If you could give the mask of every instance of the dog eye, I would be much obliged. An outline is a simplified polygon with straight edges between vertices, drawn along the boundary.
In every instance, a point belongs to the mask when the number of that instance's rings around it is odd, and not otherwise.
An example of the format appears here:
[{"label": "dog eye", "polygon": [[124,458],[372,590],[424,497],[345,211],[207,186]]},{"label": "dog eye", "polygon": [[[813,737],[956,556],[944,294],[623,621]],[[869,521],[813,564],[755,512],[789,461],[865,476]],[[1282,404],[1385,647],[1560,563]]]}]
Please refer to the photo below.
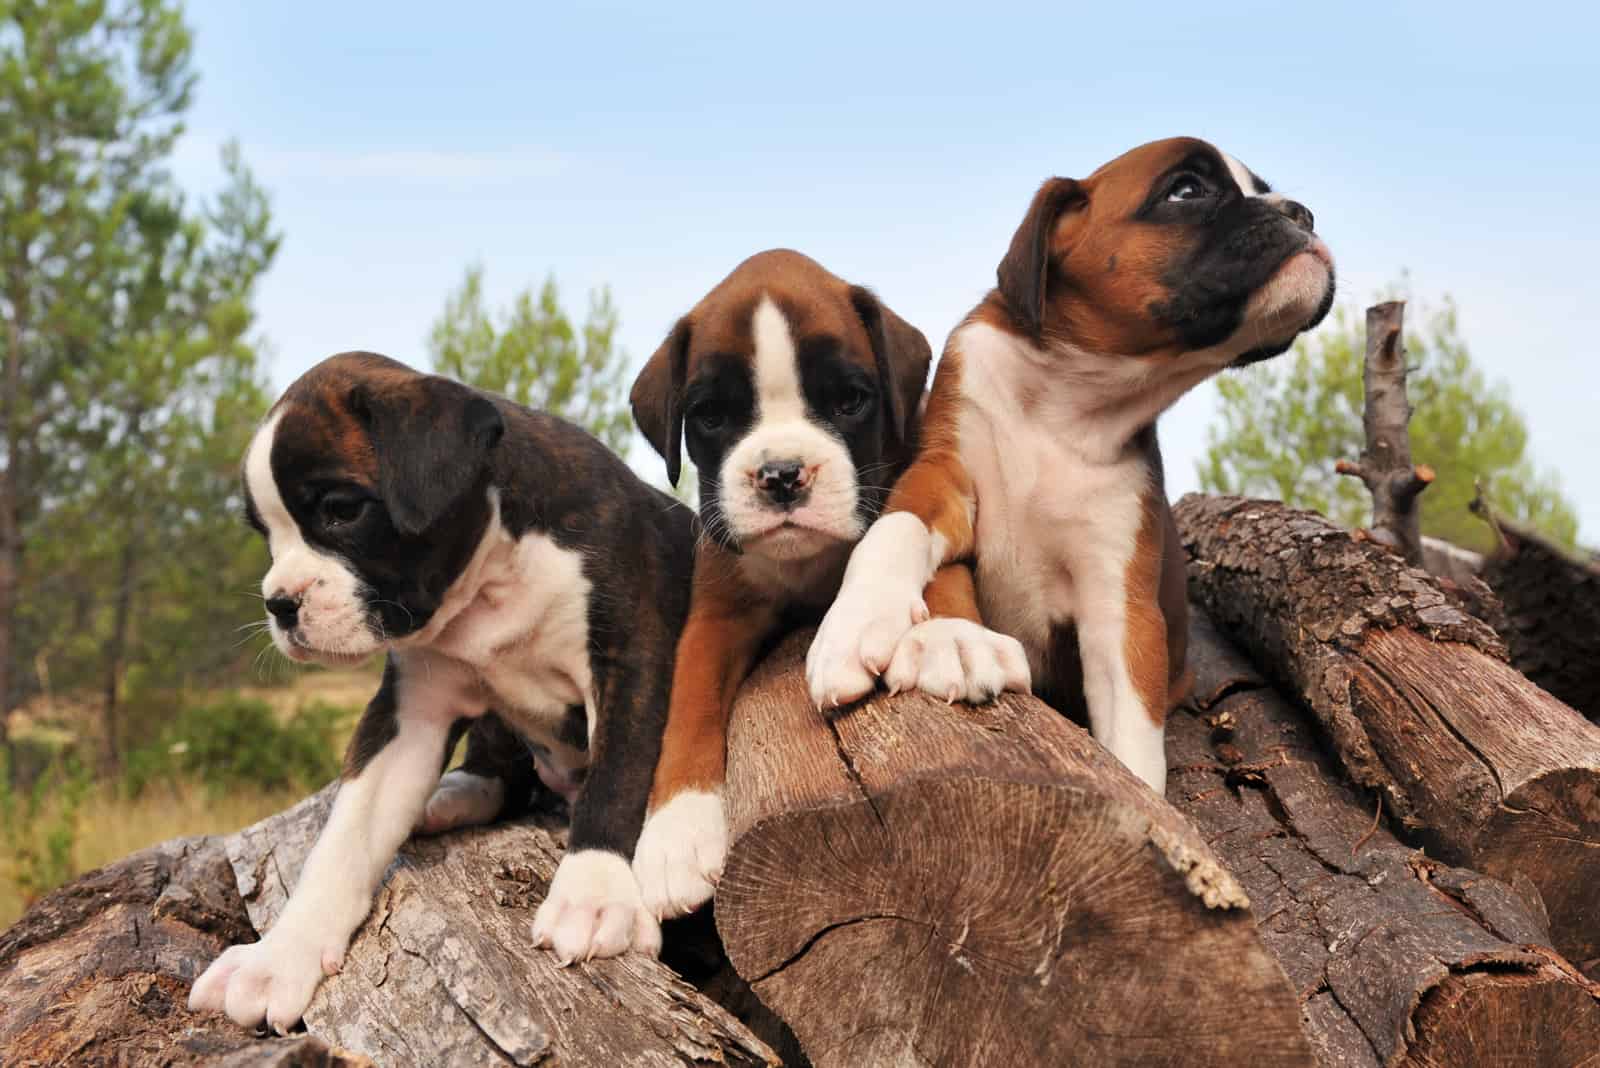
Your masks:
[{"label": "dog eye", "polygon": [[699,429],[705,433],[714,433],[722,428],[726,421],[725,414],[713,404],[703,403],[696,406],[690,413],[690,417]]},{"label": "dog eye", "polygon": [[324,495],[319,503],[319,510],[323,523],[327,527],[336,527],[350,524],[359,520],[365,512],[370,502],[366,497],[334,491]]},{"label": "dog eye", "polygon": [[1189,175],[1180,175],[1169,189],[1166,200],[1170,202],[1185,201],[1199,199],[1207,195],[1207,191],[1203,182],[1195,176]]},{"label": "dog eye", "polygon": [[851,417],[860,414],[871,398],[866,391],[858,388],[841,395],[835,404],[835,411],[839,416]]}]

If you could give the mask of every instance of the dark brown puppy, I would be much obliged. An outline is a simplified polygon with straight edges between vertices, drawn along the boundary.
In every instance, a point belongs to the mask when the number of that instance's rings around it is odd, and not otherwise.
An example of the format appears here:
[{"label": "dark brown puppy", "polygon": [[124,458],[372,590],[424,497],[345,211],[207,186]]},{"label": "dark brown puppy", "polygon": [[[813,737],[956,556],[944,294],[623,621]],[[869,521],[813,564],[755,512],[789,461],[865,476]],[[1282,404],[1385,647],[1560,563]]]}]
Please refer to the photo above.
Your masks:
[{"label": "dark brown puppy", "polygon": [[[268,539],[273,561],[262,586],[275,644],[290,659],[343,663],[386,652],[384,679],[351,739],[338,797],[281,918],[260,942],[227,949],[195,983],[189,1004],[283,1031],[298,1021],[322,976],[334,973],[394,853],[414,827],[436,830],[495,818],[512,790],[528,790],[531,769],[573,803],[570,843],[531,933],[567,960],[659,949],[660,928],[642,903],[630,866],[659,751],[675,645],[687,610],[694,518],[671,498],[647,487],[595,438],[561,420],[370,353],[348,353],[325,360],[293,384],[268,414],[247,453],[244,474],[251,523]],[[461,723],[475,723],[465,768],[439,776]]]},{"label": "dark brown puppy", "polygon": [[921,453],[854,554],[843,586],[807,656],[812,698],[829,706],[864,696],[881,673],[892,687],[920,686],[945,695],[981,695],[970,659],[958,648],[971,624],[940,619],[922,623],[924,586],[942,564],[971,560],[983,622],[1024,645],[1036,688],[1060,708],[1084,706],[1094,736],[1158,792],[1164,789],[1163,722],[1183,682],[1186,630],[1182,556],[1166,500],[1154,420],[1187,390],[1225,367],[1277,355],[1326,314],[1335,291],[1332,260],[1305,207],[1276,193],[1243,165],[1201,140],[1178,138],[1137,147],[1080,181],[1053,177],[1038,190],[997,271],[998,285],[950,336],[929,397]]},{"label": "dark brown puppy", "polygon": [[850,547],[879,513],[893,479],[913,453],[920,399],[931,355],[927,340],[862,287],[849,285],[799,253],[777,249],[748,258],[682,319],[643,370],[631,393],[635,419],[677,480],[683,440],[698,471],[703,536],[697,553],[690,615],[679,644],[668,722],[648,816],[633,862],[646,905],[660,917],[688,911],[709,898],[724,862],[727,833],[722,806],[726,726],[734,695],[764,645],[786,621],[818,618],[836,591]]}]

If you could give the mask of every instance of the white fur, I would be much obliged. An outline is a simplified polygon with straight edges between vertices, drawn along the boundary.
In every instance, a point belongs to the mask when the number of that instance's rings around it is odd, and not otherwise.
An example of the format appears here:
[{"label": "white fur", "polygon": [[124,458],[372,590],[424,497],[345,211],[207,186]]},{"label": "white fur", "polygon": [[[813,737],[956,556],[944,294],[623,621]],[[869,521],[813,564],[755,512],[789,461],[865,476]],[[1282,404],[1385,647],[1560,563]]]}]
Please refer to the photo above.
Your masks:
[{"label": "white fur", "polygon": [[460,769],[445,773],[426,803],[416,827],[416,833],[436,834],[462,827],[480,825],[491,821],[499,812],[504,800],[505,786],[502,779],[477,775]]},{"label": "white fur", "polygon": [[1016,639],[962,618],[933,618],[912,627],[900,641],[883,679],[892,694],[913,688],[942,697],[948,702],[962,701],[978,704],[990,701],[1003,691],[1030,692],[1031,676],[1026,652]]},{"label": "white fur", "polygon": [[1243,195],[1247,197],[1254,197],[1260,195],[1256,191],[1252,172],[1241,162],[1225,152],[1219,152],[1235,182]]},{"label": "white fur", "polygon": [[635,850],[633,868],[646,908],[655,916],[663,919],[689,913],[711,898],[722,873],[726,857],[729,836],[721,793],[686,789],[648,816]]},{"label": "white fur", "polygon": [[637,882],[626,860],[610,851],[591,849],[565,855],[559,864],[545,901],[538,907],[532,927],[533,945],[551,947],[563,964],[618,955],[631,949],[654,956],[660,952],[661,938],[659,926],[653,915],[644,907]]},{"label": "white fur", "polygon": [[281,654],[295,661],[322,660],[344,661],[363,658],[377,651],[381,641],[370,624],[361,581],[345,560],[309,545],[286,506],[270,469],[272,448],[282,411],[272,414],[255,435],[246,456],[244,474],[255,509],[266,530],[272,563],[261,584],[263,598],[286,596],[300,600],[297,627],[288,633],[269,615],[270,632]]},{"label": "white fur", "polygon": [[819,708],[831,708],[863,697],[872,690],[877,676],[888,666],[898,643],[913,626],[929,617],[922,592],[944,556],[944,539],[910,513],[898,512],[878,518],[851,555],[840,591],[829,609],[807,653],[806,672],[810,695]]},{"label": "white fur", "polygon": [[[755,412],[749,431],[725,456],[720,467],[722,512],[736,541],[774,559],[805,559],[833,541],[854,541],[864,529],[857,513],[857,479],[850,453],[838,436],[809,417],[799,374],[796,344],[788,322],[772,299],[763,297],[753,312]],[[756,472],[764,463],[797,460],[805,469],[810,488],[804,503],[788,512],[773,506],[755,484]]]}]

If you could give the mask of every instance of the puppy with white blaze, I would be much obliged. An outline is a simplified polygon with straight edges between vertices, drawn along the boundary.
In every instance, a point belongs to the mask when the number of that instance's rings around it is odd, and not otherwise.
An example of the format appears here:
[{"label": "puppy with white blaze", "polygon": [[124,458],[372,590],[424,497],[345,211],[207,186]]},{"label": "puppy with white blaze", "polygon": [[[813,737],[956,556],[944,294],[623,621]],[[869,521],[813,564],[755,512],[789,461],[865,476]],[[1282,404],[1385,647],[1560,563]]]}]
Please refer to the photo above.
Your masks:
[{"label": "puppy with white blaze", "polygon": [[[274,643],[290,660],[347,663],[385,652],[383,681],[354,732],[330,817],[280,918],[258,943],[229,948],[194,982],[189,1006],[284,1031],[300,1019],[322,977],[336,973],[390,861],[409,834],[490,821],[542,786],[569,799],[572,815],[569,844],[529,935],[565,961],[660,949],[660,927],[644,903],[630,866],[659,754],[675,646],[687,611],[694,517],[668,496],[648,487],[596,439],[560,419],[369,353],[347,353],[327,359],[294,383],[271,410],[249,447],[243,468],[249,521],[267,539],[273,562],[262,583]],[[444,763],[463,729],[469,732],[465,764],[441,778]]]},{"label": "puppy with white blaze", "polygon": [[1039,189],[997,270],[997,287],[952,331],[927,401],[921,450],[851,558],[842,588],[807,654],[807,673],[812,699],[827,707],[861,698],[884,676],[890,686],[946,691],[951,663],[966,666],[927,598],[924,586],[952,561],[972,561],[977,608],[987,625],[1022,642],[1036,691],[1054,706],[1087,720],[1095,738],[1157,792],[1165,790],[1164,716],[1187,689],[1183,552],[1165,495],[1155,419],[1189,389],[1225,368],[1275,356],[1325,316],[1334,298],[1334,265],[1306,207],[1276,192],[1240,162],[1204,141],[1179,137],[1135,148],[1082,180],[1051,178]]},{"label": "puppy with white blaze", "polygon": [[[797,251],[773,250],[749,257],[682,318],[639,375],[631,396],[636,423],[667,463],[669,478],[677,480],[684,443],[698,471],[703,536],[695,563],[690,613],[679,645],[667,726],[647,819],[633,862],[646,904],[659,917],[687,912],[711,897],[726,855],[728,835],[722,801],[728,719],[736,692],[764,648],[785,625],[818,619],[837,589],[851,546],[878,514],[893,480],[916,450],[919,404],[932,351],[923,336],[865,288],[848,284]],[[1009,684],[1026,686],[1025,663],[1016,643],[972,624],[975,686],[990,694]]]}]

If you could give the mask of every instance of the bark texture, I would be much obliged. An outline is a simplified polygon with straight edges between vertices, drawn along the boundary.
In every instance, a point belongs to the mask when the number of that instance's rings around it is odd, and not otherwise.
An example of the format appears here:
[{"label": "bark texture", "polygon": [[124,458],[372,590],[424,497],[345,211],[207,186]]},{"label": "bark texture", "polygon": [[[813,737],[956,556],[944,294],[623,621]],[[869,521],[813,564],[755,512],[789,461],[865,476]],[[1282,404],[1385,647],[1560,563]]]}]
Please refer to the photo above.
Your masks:
[{"label": "bark texture", "polygon": [[[564,850],[556,834],[532,822],[518,822],[413,840],[404,847],[378,894],[372,912],[353,940],[342,971],[322,984],[305,1015],[308,1031],[387,1065],[559,1064],[565,1066],[777,1065],[774,1053],[726,1011],[654,960],[636,955],[559,967],[552,953],[532,948],[528,928]],[[267,931],[280,913],[331,804],[332,788],[227,840],[227,852],[254,929]]]},{"label": "bark texture", "polygon": [[1515,883],[1521,877],[1536,887],[1546,906],[1556,947],[1579,962],[1600,956],[1600,768],[1600,730],[1506,664],[1503,644],[1489,627],[1454,605],[1431,577],[1316,515],[1271,502],[1189,495],[1175,509],[1189,556],[1190,594],[1262,669],[1314,712],[1346,772],[1357,785],[1376,791],[1408,837],[1441,859]]},{"label": "bark texture", "polygon": [[1513,887],[1488,876],[1439,864],[1400,842],[1384,825],[1373,796],[1350,788],[1318,745],[1313,721],[1281,696],[1195,611],[1189,644],[1196,710],[1175,713],[1168,728],[1169,799],[1190,817],[1251,894],[1263,939],[1297,987],[1307,1033],[1323,1065],[1369,1068],[1385,1065],[1492,1065],[1569,1066],[1600,1058],[1600,987],[1585,978],[1553,949],[1540,896],[1524,878]]},{"label": "bark texture", "polygon": [[1480,499],[1472,507],[1496,529],[1501,545],[1485,558],[1481,574],[1506,608],[1504,622],[1497,626],[1509,647],[1512,662],[1538,685],[1575,707],[1593,721],[1600,722],[1600,562],[1571,553],[1529,529],[1496,516]]},{"label": "bark texture", "polygon": [[1284,972],[1262,945],[1240,886],[1184,818],[1164,804],[1082,731],[1033,698],[1009,695],[989,706],[948,705],[919,693],[881,696],[825,718],[809,703],[800,666],[810,633],[793,636],[760,667],[740,693],[730,732],[727,796],[733,844],[717,898],[717,920],[730,958],[759,995],[789,1023],[816,1067],[875,1065],[1217,1065],[1244,1058],[1260,1066],[1314,1064]]},{"label": "bark texture", "polygon": [[1364,365],[1364,418],[1365,446],[1359,464],[1341,460],[1336,466],[1337,472],[1361,478],[1373,500],[1372,531],[1377,540],[1400,554],[1412,567],[1423,565],[1423,546],[1417,497],[1434,479],[1432,468],[1412,464],[1409,434],[1410,407],[1406,387],[1407,374],[1403,336],[1404,302],[1392,301],[1370,306],[1366,312],[1366,343]]},{"label": "bark texture", "polygon": [[38,901],[23,919],[0,935],[0,1064],[13,1068],[62,1065],[209,1065],[236,1068],[359,1068],[372,1062],[310,1035],[259,1039],[220,1018],[192,1016],[186,1009],[187,989],[200,968],[228,944],[254,936],[221,838],[205,837],[166,842],[85,876]]}]

